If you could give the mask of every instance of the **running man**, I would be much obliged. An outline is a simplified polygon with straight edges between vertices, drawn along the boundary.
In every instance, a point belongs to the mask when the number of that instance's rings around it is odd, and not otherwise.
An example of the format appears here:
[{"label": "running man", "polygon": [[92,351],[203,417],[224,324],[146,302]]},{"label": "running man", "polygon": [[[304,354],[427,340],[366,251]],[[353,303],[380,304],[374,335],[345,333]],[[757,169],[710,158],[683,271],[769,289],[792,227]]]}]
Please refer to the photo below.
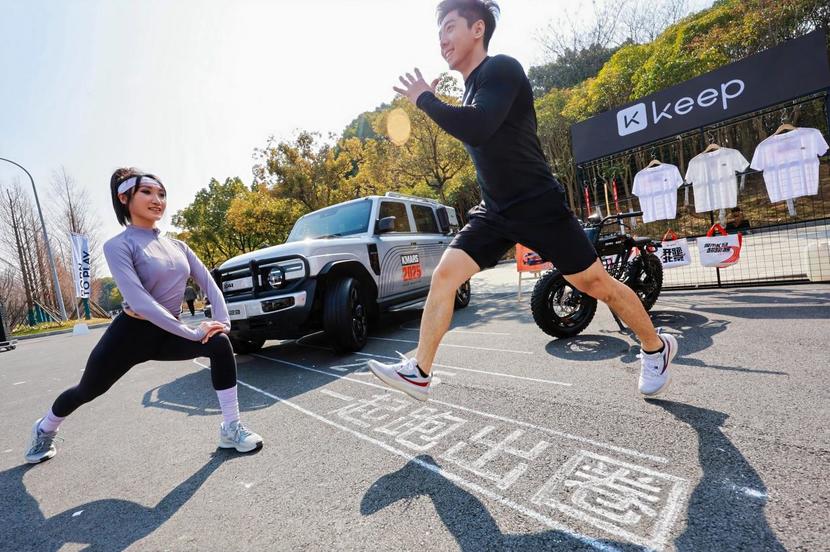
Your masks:
[{"label": "running man", "polygon": [[[236,378],[236,362],[227,334],[230,322],[223,296],[204,265],[184,242],[162,236],[156,224],[163,217],[166,207],[166,188],[158,177],[129,168],[115,170],[110,181],[112,201],[118,222],[127,228],[104,244],[104,252],[109,268],[124,299],[123,312],[114,319],[90,355],[80,382],[59,395],[48,412],[32,425],[30,445],[25,455],[26,462],[38,463],[52,458],[56,453],[54,443],[60,424],[77,408],[103,394],[135,365],[151,360],[178,361],[202,357],[210,357],[211,377],[223,418],[219,428],[219,447],[248,452],[262,448],[262,438],[249,430],[240,422]],[[214,320],[202,322],[196,329],[180,322],[182,299],[189,276],[205,291],[213,306]]]},{"label": "running man", "polygon": [[480,270],[493,266],[516,242],[527,246],[555,265],[574,287],[607,304],[638,336],[642,350],[639,390],[644,395],[651,397],[664,391],[670,380],[669,366],[677,352],[677,340],[671,335],[657,332],[635,292],[606,273],[592,245],[566,201],[564,188],[552,174],[541,149],[531,86],[519,62],[505,55],[488,56],[487,52],[500,7],[492,0],[443,0],[437,7],[440,50],[450,69],[460,72],[466,84],[461,106],[448,105],[434,95],[438,79],[427,85],[419,69],[400,78],[402,86],[393,89],[408,98],[448,133],[463,142],[474,163],[483,201],[472,210],[468,224],[455,236],[433,274],[422,319],[416,356],[391,365],[368,360],[370,370],[388,385],[422,401],[429,399],[432,367],[436,351],[451,322],[456,289]]}]

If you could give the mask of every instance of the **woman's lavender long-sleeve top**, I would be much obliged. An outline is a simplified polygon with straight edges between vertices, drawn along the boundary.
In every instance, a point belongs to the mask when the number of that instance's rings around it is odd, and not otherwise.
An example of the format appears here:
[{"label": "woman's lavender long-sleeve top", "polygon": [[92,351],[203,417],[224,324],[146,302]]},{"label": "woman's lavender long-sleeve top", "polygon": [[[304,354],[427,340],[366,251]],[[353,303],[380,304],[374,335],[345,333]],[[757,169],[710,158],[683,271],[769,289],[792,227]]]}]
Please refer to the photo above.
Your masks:
[{"label": "woman's lavender long-sleeve top", "polygon": [[204,337],[204,332],[198,328],[190,328],[177,318],[181,313],[181,305],[187,280],[190,275],[206,294],[212,306],[213,319],[231,327],[224,297],[205,266],[184,242],[160,236],[159,229],[145,229],[130,225],[120,234],[107,241],[104,246],[104,254],[111,272],[124,299],[123,307],[138,314],[166,331],[189,340],[198,341]]}]

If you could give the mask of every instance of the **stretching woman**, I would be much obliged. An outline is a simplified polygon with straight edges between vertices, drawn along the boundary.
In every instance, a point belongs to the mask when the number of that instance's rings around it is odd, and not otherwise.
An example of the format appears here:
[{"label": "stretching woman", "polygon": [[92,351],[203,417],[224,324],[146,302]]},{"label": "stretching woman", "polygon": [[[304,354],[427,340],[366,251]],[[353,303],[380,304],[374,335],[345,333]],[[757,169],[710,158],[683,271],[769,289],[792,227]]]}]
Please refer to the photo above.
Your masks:
[{"label": "stretching woman", "polygon": [[[104,252],[110,270],[124,299],[123,312],[114,319],[90,355],[80,383],[60,394],[49,411],[32,426],[30,447],[25,456],[28,463],[39,463],[57,454],[53,441],[63,420],[79,407],[104,393],[133,366],[146,361],[182,361],[204,356],[210,358],[212,383],[216,391],[224,420],[219,429],[219,446],[247,453],[263,446],[261,437],[245,428],[239,419],[236,379],[236,363],[228,337],[229,319],[223,296],[204,265],[185,243],[161,236],[156,224],[163,216],[166,206],[166,190],[160,179],[132,168],[120,168],[112,175],[110,185],[114,210],[118,220],[127,229],[104,244]],[[197,328],[191,328],[179,321],[183,293],[189,276],[206,292],[213,307],[214,320],[202,322]]]}]

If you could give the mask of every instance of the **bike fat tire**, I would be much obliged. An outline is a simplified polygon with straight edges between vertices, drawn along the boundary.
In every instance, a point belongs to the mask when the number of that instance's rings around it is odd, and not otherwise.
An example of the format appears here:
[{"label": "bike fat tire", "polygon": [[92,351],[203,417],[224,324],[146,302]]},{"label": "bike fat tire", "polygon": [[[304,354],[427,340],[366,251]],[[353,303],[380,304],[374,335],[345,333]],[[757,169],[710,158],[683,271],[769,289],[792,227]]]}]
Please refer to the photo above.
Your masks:
[{"label": "bike fat tire", "polygon": [[646,278],[653,280],[655,284],[650,293],[640,296],[641,290],[635,289],[646,311],[650,311],[658,299],[662,289],[663,279],[663,269],[662,264],[656,255],[649,253],[644,253],[638,257],[638,262],[641,263],[641,267],[634,268],[638,275],[645,274]]},{"label": "bike fat tire", "polygon": [[596,299],[586,294],[580,292],[579,307],[576,312],[567,317],[560,317],[553,309],[551,303],[557,295],[563,293],[566,287],[576,290],[564,277],[559,271],[554,270],[543,275],[535,285],[531,299],[531,309],[534,320],[539,328],[547,334],[559,338],[566,338],[578,335],[589,325],[595,314],[597,306]]}]

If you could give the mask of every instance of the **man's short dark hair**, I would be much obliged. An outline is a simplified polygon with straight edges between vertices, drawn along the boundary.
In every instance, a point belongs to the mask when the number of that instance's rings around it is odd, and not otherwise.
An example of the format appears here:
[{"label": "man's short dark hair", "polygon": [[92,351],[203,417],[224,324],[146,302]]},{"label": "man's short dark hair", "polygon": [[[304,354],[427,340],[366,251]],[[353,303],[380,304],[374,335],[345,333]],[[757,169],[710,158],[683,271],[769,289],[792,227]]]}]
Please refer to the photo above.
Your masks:
[{"label": "man's short dark hair", "polygon": [[462,17],[468,22],[468,28],[479,20],[483,20],[485,27],[483,42],[485,50],[488,49],[490,40],[496,28],[496,20],[500,13],[500,9],[497,3],[492,0],[442,0],[436,9],[438,22],[439,26],[441,22],[450,12],[457,10],[460,17]]}]

